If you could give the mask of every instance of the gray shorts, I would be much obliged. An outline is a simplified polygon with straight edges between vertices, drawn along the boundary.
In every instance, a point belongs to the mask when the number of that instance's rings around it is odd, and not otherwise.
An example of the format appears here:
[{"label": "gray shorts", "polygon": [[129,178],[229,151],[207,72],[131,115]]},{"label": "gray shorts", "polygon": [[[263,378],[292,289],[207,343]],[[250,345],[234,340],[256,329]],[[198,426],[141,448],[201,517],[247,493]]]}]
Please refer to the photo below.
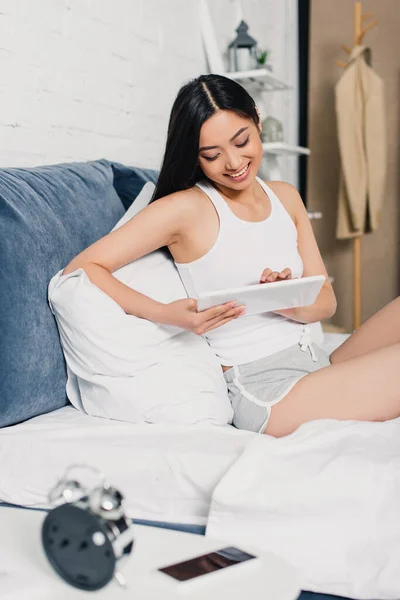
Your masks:
[{"label": "gray shorts", "polygon": [[328,355],[318,345],[314,344],[303,347],[297,344],[274,354],[252,362],[233,367],[224,372],[224,376],[228,389],[228,393],[234,412],[233,425],[237,428],[262,433],[266,428],[272,407],[284,398],[299,380],[306,375],[331,364]]}]

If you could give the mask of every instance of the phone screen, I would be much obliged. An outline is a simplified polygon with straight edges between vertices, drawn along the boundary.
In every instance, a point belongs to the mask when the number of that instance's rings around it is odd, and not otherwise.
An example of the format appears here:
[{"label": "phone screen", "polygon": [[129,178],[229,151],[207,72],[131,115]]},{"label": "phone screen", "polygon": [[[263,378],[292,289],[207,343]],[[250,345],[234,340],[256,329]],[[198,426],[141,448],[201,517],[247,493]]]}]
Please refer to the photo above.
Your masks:
[{"label": "phone screen", "polygon": [[171,565],[167,567],[158,570],[174,578],[179,581],[185,581],[235,565],[257,558],[256,556],[245,552],[235,547],[227,547],[220,550],[199,556],[189,560]]}]

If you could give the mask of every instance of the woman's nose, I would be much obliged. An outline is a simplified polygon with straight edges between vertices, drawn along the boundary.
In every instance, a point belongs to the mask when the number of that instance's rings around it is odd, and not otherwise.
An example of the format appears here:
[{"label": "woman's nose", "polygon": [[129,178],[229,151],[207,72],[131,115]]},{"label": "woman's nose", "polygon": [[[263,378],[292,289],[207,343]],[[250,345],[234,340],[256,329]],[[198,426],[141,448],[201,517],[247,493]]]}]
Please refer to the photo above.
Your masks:
[{"label": "woman's nose", "polygon": [[236,171],[241,166],[242,160],[240,156],[236,153],[235,152],[228,154],[226,160],[226,169],[229,170]]}]

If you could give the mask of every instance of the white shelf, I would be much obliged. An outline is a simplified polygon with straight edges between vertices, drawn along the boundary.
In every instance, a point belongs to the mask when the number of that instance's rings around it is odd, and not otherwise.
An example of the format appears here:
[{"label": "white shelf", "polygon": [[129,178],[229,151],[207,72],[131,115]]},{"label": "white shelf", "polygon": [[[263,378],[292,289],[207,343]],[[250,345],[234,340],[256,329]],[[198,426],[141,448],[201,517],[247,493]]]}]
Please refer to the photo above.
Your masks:
[{"label": "white shelf", "polygon": [[284,155],[310,155],[310,149],[305,147],[298,146],[289,144],[285,142],[271,142],[262,144],[263,150],[265,154]]},{"label": "white shelf", "polygon": [[323,218],[323,216],[322,212],[316,211],[308,211],[308,215],[311,221],[312,220],[318,220]]},{"label": "white shelf", "polygon": [[286,90],[291,88],[286,83],[276,78],[268,69],[261,68],[259,69],[244,71],[228,72],[224,73],[225,76],[234,80],[242,82],[243,84],[250,83],[255,83],[261,86],[265,91]]}]

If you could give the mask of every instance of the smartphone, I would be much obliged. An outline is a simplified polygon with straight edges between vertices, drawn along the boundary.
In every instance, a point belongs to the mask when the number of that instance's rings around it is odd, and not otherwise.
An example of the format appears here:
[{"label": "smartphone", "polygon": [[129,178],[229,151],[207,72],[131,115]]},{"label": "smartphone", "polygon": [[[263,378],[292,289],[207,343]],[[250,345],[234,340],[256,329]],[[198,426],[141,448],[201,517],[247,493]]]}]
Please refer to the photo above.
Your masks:
[{"label": "smartphone", "polygon": [[197,579],[205,575],[207,575],[235,566],[242,565],[257,558],[258,557],[234,547],[227,547],[220,550],[212,552],[181,562],[167,566],[157,570],[182,583]]}]

